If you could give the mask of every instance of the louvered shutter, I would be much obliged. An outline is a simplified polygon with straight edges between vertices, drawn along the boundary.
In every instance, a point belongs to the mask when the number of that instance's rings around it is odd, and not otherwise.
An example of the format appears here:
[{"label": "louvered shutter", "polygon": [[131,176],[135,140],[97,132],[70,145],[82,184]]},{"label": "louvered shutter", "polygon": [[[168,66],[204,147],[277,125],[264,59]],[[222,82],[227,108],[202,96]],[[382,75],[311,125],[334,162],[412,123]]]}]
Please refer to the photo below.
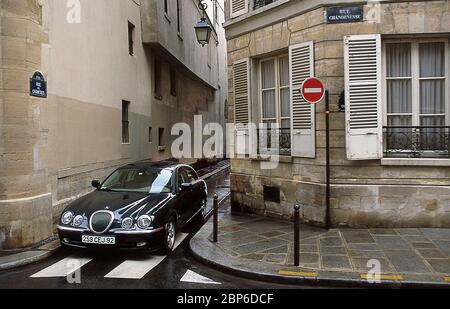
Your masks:
[{"label": "louvered shutter", "polygon": [[250,111],[250,79],[249,60],[247,57],[246,59],[238,61],[233,64],[233,78],[234,100],[235,122],[236,129],[235,148],[236,154],[244,155],[249,153],[250,146],[249,145],[249,133]]},{"label": "louvered shutter", "polygon": [[316,154],[315,115],[315,105],[309,103],[304,100],[301,94],[301,86],[305,79],[314,76],[314,45],[312,41],[296,45],[290,46],[289,51],[291,94],[291,109],[292,121],[291,142],[292,156],[310,158],[315,158]]},{"label": "louvered shutter", "polygon": [[382,158],[382,121],[381,110],[382,106],[381,93],[381,39],[380,35],[357,35],[353,36],[346,36],[344,39],[345,50],[344,54],[345,62],[345,86],[346,108],[346,140],[347,158],[350,160],[359,160],[378,159]]},{"label": "louvered shutter", "polygon": [[240,16],[244,14],[248,13],[249,7],[249,5],[248,0],[230,0],[230,17],[233,18]]}]

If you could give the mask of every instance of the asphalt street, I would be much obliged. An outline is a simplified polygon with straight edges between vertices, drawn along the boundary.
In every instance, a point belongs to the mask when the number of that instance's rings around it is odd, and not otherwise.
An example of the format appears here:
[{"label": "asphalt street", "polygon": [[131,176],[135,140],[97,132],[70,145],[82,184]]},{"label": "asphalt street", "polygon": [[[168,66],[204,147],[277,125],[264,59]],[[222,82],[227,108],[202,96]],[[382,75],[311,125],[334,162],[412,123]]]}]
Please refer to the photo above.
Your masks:
[{"label": "asphalt street", "polygon": [[[189,251],[189,239],[201,228],[202,224],[197,222],[196,226],[189,226],[178,234],[175,250],[168,256],[164,256],[147,253],[136,253],[112,251],[84,251],[69,249],[60,249],[56,254],[45,260],[16,269],[0,272],[0,289],[18,288],[23,289],[104,289],[108,288],[133,289],[158,289],[165,288],[188,289],[215,288],[241,289],[306,288],[302,286],[291,286],[261,282],[233,276],[208,267],[195,260]],[[229,181],[227,175],[220,175],[208,181],[211,197],[213,192],[220,190],[229,190]]]}]

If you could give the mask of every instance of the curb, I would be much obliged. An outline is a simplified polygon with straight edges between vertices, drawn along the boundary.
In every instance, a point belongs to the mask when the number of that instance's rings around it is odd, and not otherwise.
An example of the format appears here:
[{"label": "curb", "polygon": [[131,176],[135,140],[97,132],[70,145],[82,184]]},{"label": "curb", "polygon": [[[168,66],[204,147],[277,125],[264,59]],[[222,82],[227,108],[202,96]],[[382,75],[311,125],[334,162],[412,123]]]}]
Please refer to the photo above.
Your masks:
[{"label": "curb", "polygon": [[37,248],[34,248],[30,250],[17,253],[1,257],[0,258],[0,271],[8,270],[23,266],[37,262],[45,259],[49,257],[55,253],[61,248],[60,245],[59,239],[54,239],[46,244]]},{"label": "curb", "polygon": [[[231,257],[224,253],[209,241],[208,238],[211,233],[212,224],[209,221],[190,241],[189,245],[191,253],[195,259],[204,264],[220,271],[237,276],[272,283],[333,287],[361,288],[396,289],[408,288],[411,289],[425,288],[442,289],[450,289],[450,284],[443,282],[431,282],[407,280],[403,281],[389,280],[384,280],[379,283],[372,284],[365,280],[359,278],[357,273],[352,273],[325,271],[317,271],[317,277],[309,277],[281,275],[276,272],[280,270],[279,265],[258,262],[251,268],[245,267],[243,261],[239,259]],[[302,271],[302,269],[297,269],[297,271]],[[289,268],[288,265],[283,268]]]}]

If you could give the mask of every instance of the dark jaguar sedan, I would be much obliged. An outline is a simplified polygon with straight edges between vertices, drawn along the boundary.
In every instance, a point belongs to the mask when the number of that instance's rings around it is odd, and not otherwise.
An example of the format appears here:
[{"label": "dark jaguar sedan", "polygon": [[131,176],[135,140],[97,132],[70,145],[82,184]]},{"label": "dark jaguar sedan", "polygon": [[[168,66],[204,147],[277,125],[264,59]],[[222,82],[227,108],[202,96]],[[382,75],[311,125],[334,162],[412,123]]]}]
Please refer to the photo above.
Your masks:
[{"label": "dark jaguar sedan", "polygon": [[204,220],[206,213],[207,190],[206,183],[198,178],[197,173],[189,166],[171,162],[149,162],[145,161],[122,167],[113,172],[103,183],[95,180],[91,183],[97,190],[77,200],[64,210],[57,228],[62,245],[80,248],[102,247],[126,249],[161,249],[165,253],[170,252],[173,248],[177,231],[185,225],[195,219]]}]

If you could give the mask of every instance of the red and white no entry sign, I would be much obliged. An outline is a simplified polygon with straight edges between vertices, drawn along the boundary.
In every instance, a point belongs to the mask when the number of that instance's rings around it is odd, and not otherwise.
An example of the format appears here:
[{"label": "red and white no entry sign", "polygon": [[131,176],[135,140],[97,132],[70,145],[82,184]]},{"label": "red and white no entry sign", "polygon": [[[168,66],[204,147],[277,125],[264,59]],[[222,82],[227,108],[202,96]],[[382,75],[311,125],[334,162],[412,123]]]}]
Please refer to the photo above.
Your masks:
[{"label": "red and white no entry sign", "polygon": [[313,77],[305,80],[302,85],[301,89],[301,93],[304,99],[308,102],[312,104],[315,104],[319,102],[323,99],[325,93],[325,89],[324,85],[321,80]]}]

